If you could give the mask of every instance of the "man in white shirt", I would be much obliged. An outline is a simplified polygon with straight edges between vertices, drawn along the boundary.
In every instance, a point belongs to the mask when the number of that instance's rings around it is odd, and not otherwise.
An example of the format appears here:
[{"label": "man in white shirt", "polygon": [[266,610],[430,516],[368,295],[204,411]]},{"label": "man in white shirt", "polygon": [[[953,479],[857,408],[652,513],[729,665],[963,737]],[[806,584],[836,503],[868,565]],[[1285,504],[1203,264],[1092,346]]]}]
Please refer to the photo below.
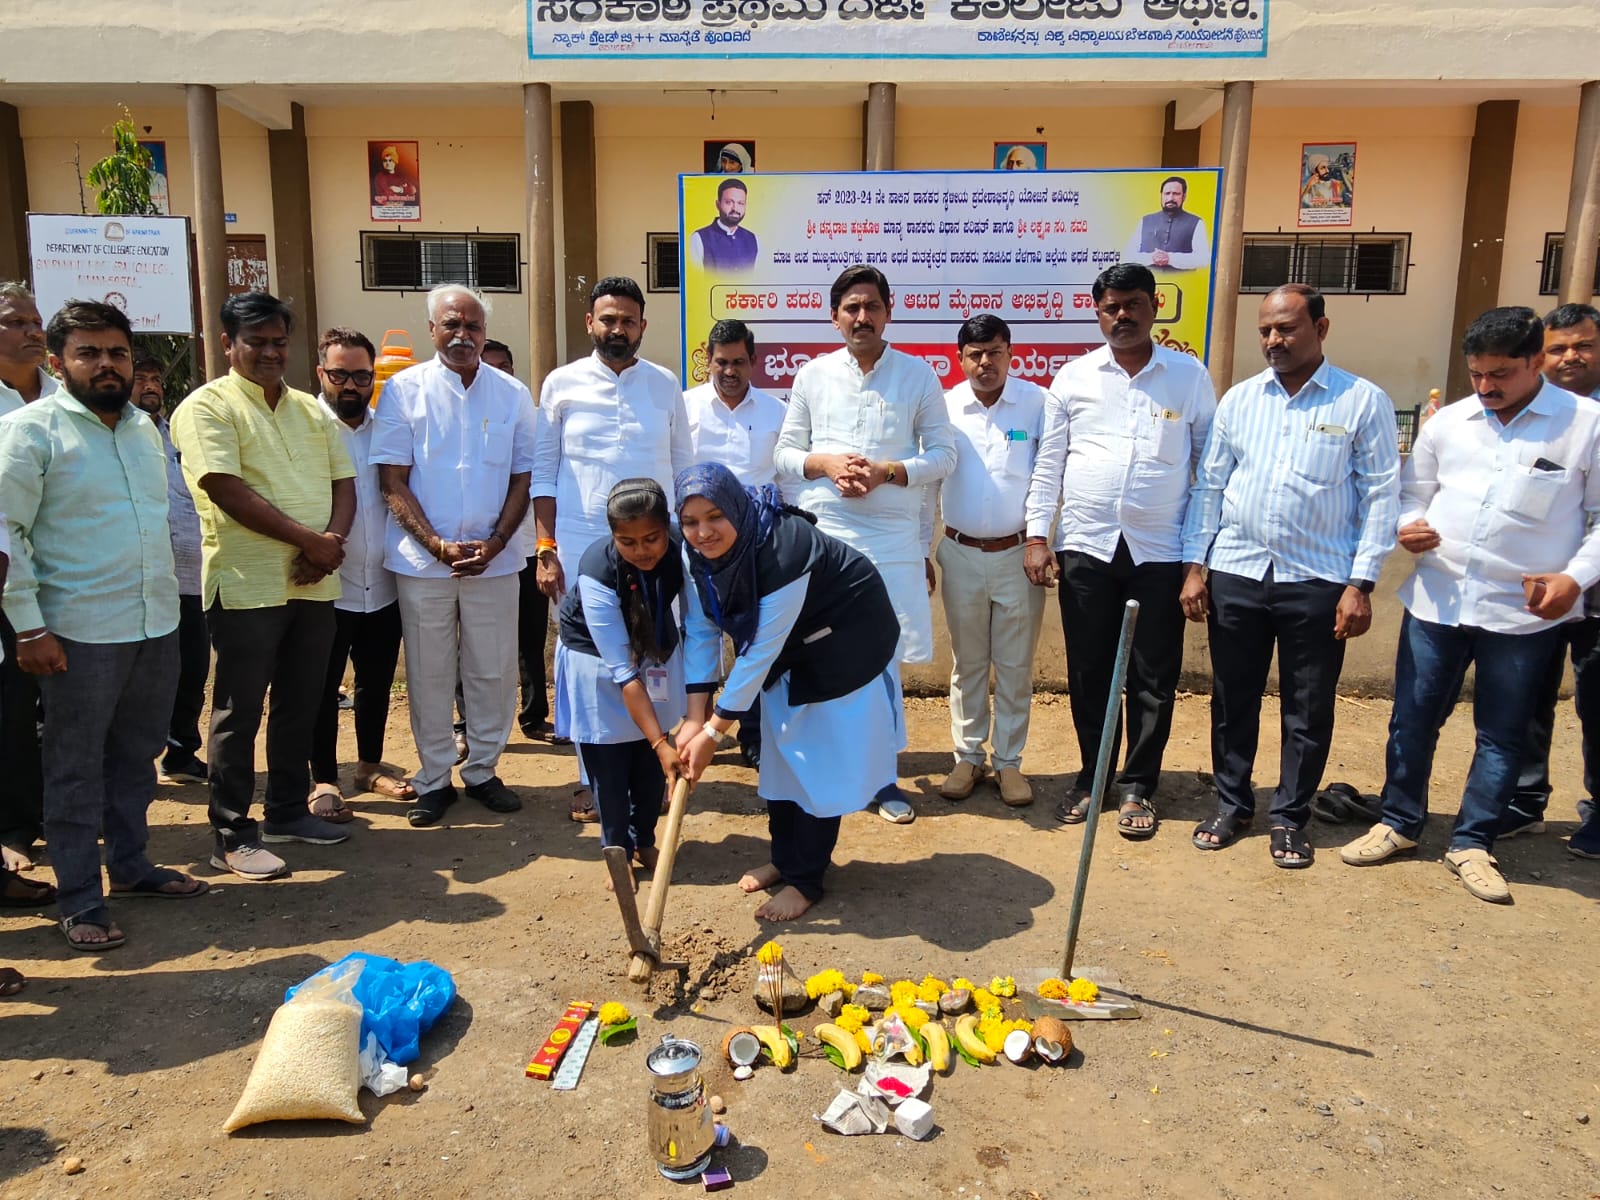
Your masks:
[{"label": "man in white shirt", "polygon": [[[1126,730],[1127,756],[1112,785],[1119,802],[1118,831],[1129,840],[1153,837],[1158,823],[1153,803],[1171,723],[1183,648],[1185,618],[1178,599],[1183,577],[1182,533],[1192,476],[1210,431],[1217,403],[1207,370],[1197,358],[1153,344],[1151,333],[1156,315],[1156,280],[1149,267],[1123,263],[1103,271],[1091,286],[1099,324],[1107,345],[1064,366],[1051,386],[1044,435],[1028,499],[1028,574],[1036,584],[1051,586],[1058,571],[1071,704],[1081,763],[1074,786],[1055,813],[1065,823],[1080,823],[1099,806],[1092,792],[1125,604],[1140,603],[1123,704],[1125,714],[1112,738],[1113,756]],[[1052,561],[1045,540],[1058,503],[1062,505]]]},{"label": "man in white shirt", "polygon": [[480,363],[489,310],[480,295],[462,285],[443,285],[428,294],[429,327],[436,357],[399,373],[387,383],[372,435],[371,457],[390,511],[384,564],[395,574],[405,648],[412,733],[421,764],[413,783],[418,797],[407,818],[413,826],[435,825],[458,796],[450,779],[456,759],[451,714],[458,677],[462,683],[469,754],[460,771],[467,795],[499,813],[520,809],[522,801],[499,779],[495,768],[508,740],[516,706],[518,571],[523,565],[517,531],[527,511],[535,432],[532,396],[520,382]]},{"label": "man in white shirt", "polygon": [[1126,244],[1122,257],[1124,263],[1135,263],[1163,270],[1187,270],[1208,266],[1212,258],[1207,226],[1200,217],[1186,211],[1187,183],[1181,176],[1170,176],[1162,181],[1160,192],[1161,209],[1143,217]]},{"label": "man in white shirt", "polygon": [[[932,659],[931,589],[933,584],[931,510],[924,510],[925,486],[946,477],[956,464],[955,443],[940,382],[927,363],[892,348],[883,336],[894,305],[888,280],[876,267],[854,266],[839,274],[830,290],[830,317],[846,346],[806,363],[796,376],[774,459],[780,478],[793,480],[793,502],[817,516],[819,528],[867,556],[881,573],[901,624],[900,662],[926,662]],[[897,824],[914,820],[913,810],[893,779],[876,793],[880,816]]]},{"label": "man in white shirt", "polygon": [[[754,335],[742,321],[719,320],[708,333],[706,350],[711,381],[683,393],[694,463],[719,463],[728,467],[746,488],[777,483],[773,455],[786,413],[784,401],[751,385],[756,345]],[[742,759],[746,766],[759,768],[761,737],[760,696],[753,708],[740,715],[737,733]]]},{"label": "man in white shirt", "polygon": [[384,734],[402,635],[402,624],[394,575],[384,564],[389,513],[379,485],[379,468],[371,463],[375,422],[371,404],[375,378],[375,348],[365,334],[348,327],[332,327],[319,339],[317,372],[321,398],[339,422],[339,429],[356,470],[356,511],[340,568],[341,596],[334,602],[335,632],[314,730],[310,763],[313,786],[309,802],[312,814],[337,823],[352,819],[339,785],[338,754],[339,692],[347,667],[354,667],[353,711],[358,757],[354,777],[356,789],[391,799],[412,800],[417,793],[410,783],[386,772],[382,766]]},{"label": "man in white shirt", "polygon": [[[1043,613],[1043,591],[1029,584],[1023,566],[1028,486],[1043,429],[1046,394],[1038,385],[1008,375],[1012,357],[1010,328],[998,315],[980,314],[963,323],[957,334],[958,355],[966,379],[944,395],[957,451],[955,469],[937,488],[945,531],[935,554],[941,571],[940,587],[953,657],[950,690],[951,730],[956,763],[938,789],[946,799],[964,800],[990,771],[983,744],[990,741],[992,762],[1003,803],[1016,808],[1032,803],[1032,790],[1020,767],[1030,719],[1033,661]],[[991,732],[989,682],[994,673],[993,723]]]},{"label": "man in white shirt", "polygon": [[[38,738],[39,692],[36,678],[17,668],[13,629],[0,614],[0,646],[5,656],[0,665],[0,849],[6,869],[21,870],[31,866],[31,849],[42,832],[43,783],[41,750]],[[48,356],[44,326],[32,293],[21,282],[0,281],[0,418],[60,389],[57,380],[43,368]]]},{"label": "man in white shirt", "polygon": [[1600,579],[1600,405],[1559,388],[1542,377],[1544,330],[1533,309],[1503,306],[1477,317],[1462,338],[1474,395],[1444,409],[1423,427],[1403,471],[1398,541],[1418,562],[1398,593],[1404,606],[1380,822],[1340,852],[1346,863],[1366,866],[1416,848],[1427,818],[1429,785],[1438,733],[1453,709],[1468,665],[1474,668],[1476,743],[1445,861],[1473,896],[1490,902],[1510,902],[1510,891],[1492,854],[1494,839],[1516,786],[1528,724],[1538,700],[1537,682],[1561,653],[1565,622],[1581,619],[1582,592]]},{"label": "man in white shirt", "polygon": [[[617,482],[634,477],[654,479],[671,496],[676,473],[694,462],[682,389],[674,374],[637,356],[647,327],[644,294],[632,278],[614,276],[602,278],[592,288],[586,323],[594,348],[591,355],[550,372],[541,388],[532,488],[538,585],[548,598],[557,599],[577,576],[578,561],[594,540],[610,536],[605,514],[606,498]],[[555,656],[555,739],[568,738],[564,691],[565,651],[558,638]],[[574,790],[569,816],[575,821],[592,822],[598,819],[588,787]],[[587,783],[580,761],[580,784]]]}]

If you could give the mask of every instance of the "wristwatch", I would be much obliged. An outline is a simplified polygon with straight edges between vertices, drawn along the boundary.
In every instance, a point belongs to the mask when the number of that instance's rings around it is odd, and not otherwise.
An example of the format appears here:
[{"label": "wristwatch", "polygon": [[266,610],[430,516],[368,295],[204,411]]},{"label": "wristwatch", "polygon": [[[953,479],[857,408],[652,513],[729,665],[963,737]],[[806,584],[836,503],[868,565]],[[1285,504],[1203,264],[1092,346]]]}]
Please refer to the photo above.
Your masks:
[{"label": "wristwatch", "polygon": [[897,469],[895,464],[892,463],[887,467],[885,481],[888,483],[895,483],[897,476]]},{"label": "wristwatch", "polygon": [[1371,595],[1375,587],[1375,581],[1362,579],[1352,579],[1348,581],[1347,586],[1356,588],[1364,595]]}]

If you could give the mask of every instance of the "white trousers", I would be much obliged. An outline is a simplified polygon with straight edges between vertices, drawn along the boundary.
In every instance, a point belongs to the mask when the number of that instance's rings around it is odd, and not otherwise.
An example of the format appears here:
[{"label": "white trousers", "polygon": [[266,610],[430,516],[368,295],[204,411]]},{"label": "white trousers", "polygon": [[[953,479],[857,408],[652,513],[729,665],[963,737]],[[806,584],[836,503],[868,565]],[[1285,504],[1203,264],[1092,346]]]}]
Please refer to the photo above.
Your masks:
[{"label": "white trousers", "polygon": [[[984,742],[990,741],[994,769],[1020,767],[1030,719],[1034,656],[1041,628],[1046,589],[1029,583],[1023,569],[1023,547],[988,553],[943,537],[935,553],[941,572],[939,583],[953,655],[950,696],[951,730],[956,759],[980,765],[985,761]],[[992,734],[989,689],[991,666],[995,677]]]},{"label": "white trousers", "polygon": [[420,794],[450,785],[456,755],[453,733],[454,696],[459,669],[469,754],[460,771],[463,782],[469,786],[490,780],[508,740],[516,711],[519,576],[515,573],[491,578],[418,578],[397,575],[411,727],[420,765],[412,784]]}]

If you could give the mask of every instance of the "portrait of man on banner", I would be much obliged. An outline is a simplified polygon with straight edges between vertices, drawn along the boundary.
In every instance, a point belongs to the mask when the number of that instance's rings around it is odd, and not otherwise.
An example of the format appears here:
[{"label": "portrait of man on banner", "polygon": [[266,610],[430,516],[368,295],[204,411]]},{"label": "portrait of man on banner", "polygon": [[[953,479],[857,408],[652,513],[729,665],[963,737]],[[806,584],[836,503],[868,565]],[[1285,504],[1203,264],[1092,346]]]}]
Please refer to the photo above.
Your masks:
[{"label": "portrait of man on banner", "polygon": [[368,141],[368,169],[371,180],[370,195],[370,215],[372,221],[393,222],[421,221],[418,142],[412,141]]},{"label": "portrait of man on banner", "polygon": [[1298,207],[1298,226],[1306,227],[1351,226],[1353,222],[1354,170],[1356,147],[1355,143],[1304,143],[1302,147],[1302,158]]},{"label": "portrait of man on banner", "polygon": [[994,170],[1005,170],[1036,171],[1046,169],[1046,160],[1047,142],[994,142]]}]

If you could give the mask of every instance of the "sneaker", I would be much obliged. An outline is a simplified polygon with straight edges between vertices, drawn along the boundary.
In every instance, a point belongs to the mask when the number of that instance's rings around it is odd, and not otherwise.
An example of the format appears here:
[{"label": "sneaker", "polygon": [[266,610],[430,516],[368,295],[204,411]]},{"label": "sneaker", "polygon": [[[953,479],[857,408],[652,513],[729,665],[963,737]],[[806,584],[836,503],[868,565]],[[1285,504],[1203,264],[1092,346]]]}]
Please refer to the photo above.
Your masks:
[{"label": "sneaker", "polygon": [[1340,852],[1340,857],[1346,864],[1359,866],[1372,865],[1396,856],[1414,852],[1418,843],[1383,823],[1377,823],[1365,834],[1344,846]]},{"label": "sneaker", "polygon": [[1498,867],[1497,860],[1485,849],[1472,847],[1451,850],[1443,857],[1447,867],[1460,878],[1466,889],[1475,897],[1491,903],[1511,903],[1511,892]]},{"label": "sneaker", "polygon": [[1001,798],[1004,804],[1011,807],[1021,807],[1029,805],[1033,802],[1033,793],[1030,784],[1018,767],[1004,767],[998,771],[998,782]]},{"label": "sneaker", "polygon": [[1589,807],[1589,812],[1579,830],[1568,839],[1567,849],[1569,853],[1575,857],[1593,860],[1600,859],[1600,819],[1596,819],[1594,808],[1592,802],[1587,802]]},{"label": "sneaker", "polygon": [[479,802],[492,811],[499,813],[508,813],[520,810],[523,806],[522,801],[497,775],[477,784],[465,785],[464,790],[466,795]]},{"label": "sneaker", "polygon": [[938,788],[940,796],[949,800],[964,800],[970,796],[977,783],[988,775],[988,768],[986,764],[960,760]]},{"label": "sneaker", "polygon": [[1542,814],[1534,814],[1513,806],[1508,806],[1502,815],[1496,833],[1496,841],[1520,836],[1541,834],[1546,830]]},{"label": "sneaker", "polygon": [[286,876],[290,873],[289,864],[257,843],[250,843],[231,849],[213,853],[210,858],[211,865],[220,870],[228,871],[244,879],[254,881],[264,881]]},{"label": "sneaker", "polygon": [[915,820],[916,813],[898,785],[887,785],[876,794],[873,801],[877,806],[879,816],[886,821],[897,824],[908,824]]},{"label": "sneaker", "polygon": [[328,845],[339,844],[349,839],[349,832],[338,825],[315,816],[308,811],[288,821],[279,823],[262,822],[262,842],[285,843],[294,842],[317,845]]},{"label": "sneaker", "polygon": [[185,759],[163,759],[158,769],[158,782],[163,785],[192,785],[205,784],[208,779],[208,769],[206,764],[197,757],[192,755]]}]

